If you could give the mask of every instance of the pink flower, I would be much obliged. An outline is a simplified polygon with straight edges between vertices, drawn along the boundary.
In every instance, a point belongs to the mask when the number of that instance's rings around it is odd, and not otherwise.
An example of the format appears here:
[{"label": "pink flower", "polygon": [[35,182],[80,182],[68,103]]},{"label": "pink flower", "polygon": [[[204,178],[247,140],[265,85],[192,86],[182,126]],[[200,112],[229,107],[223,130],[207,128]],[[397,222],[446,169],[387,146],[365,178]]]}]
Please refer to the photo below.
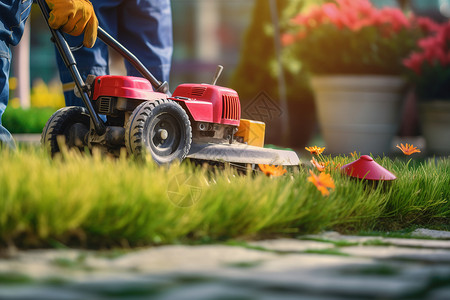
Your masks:
[{"label": "pink flower", "polygon": [[421,68],[424,61],[424,58],[422,54],[418,53],[413,53],[407,58],[403,60],[403,64],[408,68],[412,70],[417,74],[420,75],[421,73]]},{"label": "pink flower", "polygon": [[308,23],[307,25],[313,26],[317,25],[322,24],[324,20],[326,17],[320,7],[319,7],[310,11],[308,18]]},{"label": "pink flower", "polygon": [[444,38],[446,39],[444,40],[450,40],[450,22],[447,22],[447,23],[443,25],[442,29]]},{"label": "pink flower", "polygon": [[339,11],[337,7],[334,3],[327,3],[322,6],[322,10],[324,15],[334,24],[340,24],[340,15]]},{"label": "pink flower", "polygon": [[438,31],[440,27],[437,23],[433,21],[429,18],[423,17],[417,17],[416,19],[417,23],[421,29],[423,31],[426,33],[434,32]]},{"label": "pink flower", "polygon": [[359,20],[358,16],[357,11],[350,9],[342,9],[342,17],[344,25],[355,31],[356,31],[355,25],[358,20]]},{"label": "pink flower", "polygon": [[372,26],[373,22],[373,19],[368,18],[366,19],[358,20],[358,21],[354,23],[351,27],[351,30],[356,32],[357,31],[358,31],[365,27]]},{"label": "pink flower", "polygon": [[303,26],[307,24],[308,20],[308,19],[305,15],[301,14],[299,14],[290,21],[294,24],[301,25]]},{"label": "pink flower", "polygon": [[353,1],[354,4],[357,4],[358,8],[358,10],[363,16],[370,17],[375,13],[376,13],[376,9],[375,8],[370,1],[362,0],[364,1]]},{"label": "pink flower", "polygon": [[399,32],[401,29],[408,28],[411,26],[410,22],[403,13],[400,9],[385,7],[387,8],[383,8],[380,12],[379,15],[381,19],[382,23],[389,24],[392,26],[392,30],[395,32]]},{"label": "pink flower", "polygon": [[[360,72],[365,69],[375,72],[397,73],[401,72],[401,67],[398,62],[414,49],[414,43],[422,32],[416,19],[403,13],[400,9],[390,8],[378,9],[368,0],[336,0],[312,7],[306,12],[299,13],[292,21],[293,25],[289,34],[282,37],[283,45],[288,46],[299,40],[303,41],[294,46],[295,54],[303,59],[302,63],[312,72],[323,73],[340,71],[349,72]],[[405,59],[404,63],[419,72],[424,59],[417,56]],[[424,28],[433,28],[434,24],[424,20],[420,22]],[[329,48],[329,44],[337,46],[332,56],[325,48]],[[438,55],[438,60],[442,62],[442,53],[429,52],[429,57]],[[332,62],[328,66],[327,59]]]},{"label": "pink flower", "polygon": [[373,7],[369,0],[336,0],[337,3],[342,7],[349,7],[354,9],[358,9],[362,7],[368,8],[372,8]]},{"label": "pink flower", "polygon": [[434,37],[427,37],[429,38],[424,38],[419,40],[418,43],[417,43],[420,48],[424,50],[435,47],[436,45],[436,38]]},{"label": "pink flower", "polygon": [[406,67],[412,70],[419,75],[421,74],[421,69],[425,63],[426,65],[432,66],[436,64],[443,66],[450,65],[450,22],[443,25],[428,22],[423,19],[420,22],[424,24],[429,24],[426,26],[433,26],[433,35],[421,39],[417,43],[420,49],[418,52],[414,52],[406,59],[402,62]]},{"label": "pink flower", "polygon": [[295,37],[294,35],[289,33],[286,33],[281,36],[281,42],[283,46],[287,46],[293,44],[295,41]]},{"label": "pink flower", "polygon": [[281,36],[281,42],[283,46],[288,46],[295,43],[296,41],[301,40],[306,36],[306,32],[302,31],[299,32],[294,34],[290,33],[286,33]]},{"label": "pink flower", "polygon": [[432,65],[435,63],[439,63],[443,66],[445,66],[447,63],[447,58],[446,54],[443,50],[442,48],[429,48],[425,53],[425,57],[429,64]]}]

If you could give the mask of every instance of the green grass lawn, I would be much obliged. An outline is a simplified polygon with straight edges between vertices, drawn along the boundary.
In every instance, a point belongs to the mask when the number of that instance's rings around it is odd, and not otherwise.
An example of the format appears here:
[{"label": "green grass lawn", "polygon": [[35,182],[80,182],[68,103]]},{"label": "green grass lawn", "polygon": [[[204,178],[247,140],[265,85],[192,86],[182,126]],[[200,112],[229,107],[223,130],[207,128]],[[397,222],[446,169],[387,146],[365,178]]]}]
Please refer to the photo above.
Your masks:
[{"label": "green grass lawn", "polygon": [[[377,162],[398,176],[396,182],[374,186],[345,177],[337,170],[332,169],[331,174],[336,186],[329,196],[323,196],[308,179],[310,167],[302,167],[298,173],[272,178],[262,174],[240,175],[234,170],[213,170],[203,167],[194,167],[188,164],[158,167],[151,163],[139,163],[127,158],[113,160],[95,155],[64,154],[62,158],[52,159],[45,153],[38,149],[23,148],[16,152],[1,151],[2,162],[0,166],[0,242],[2,246],[33,247],[75,246],[100,248],[120,246],[127,247],[153,244],[206,242],[240,238],[257,238],[276,235],[292,236],[328,230],[351,232],[374,230],[398,230],[417,225],[445,226],[450,220],[450,160],[446,158],[416,161],[408,158],[376,158]],[[352,157],[340,156],[333,158],[327,158],[340,165],[353,161]]]}]

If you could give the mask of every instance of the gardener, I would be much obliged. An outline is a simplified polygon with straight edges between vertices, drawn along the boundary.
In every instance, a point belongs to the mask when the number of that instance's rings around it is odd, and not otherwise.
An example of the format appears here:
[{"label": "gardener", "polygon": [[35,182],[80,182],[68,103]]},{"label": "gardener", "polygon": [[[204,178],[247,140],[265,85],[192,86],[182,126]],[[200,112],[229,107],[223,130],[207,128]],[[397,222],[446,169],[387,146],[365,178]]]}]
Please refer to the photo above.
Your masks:
[{"label": "gardener", "polygon": [[[15,149],[15,143],[10,133],[1,123],[1,118],[5,110],[8,103],[9,93],[9,86],[8,82],[11,59],[11,52],[9,46],[18,44],[23,33],[25,23],[30,13],[33,0],[2,0],[0,3],[0,66],[1,70],[0,75],[0,147],[5,145]],[[83,44],[87,47],[92,47],[96,39],[98,22],[91,3],[87,0],[45,0],[51,9],[49,23],[52,28],[60,28],[62,31],[72,35],[81,35],[84,31]]]},{"label": "gardener", "polygon": [[[169,81],[173,45],[172,32],[172,20],[170,0],[96,0],[92,2],[99,21],[99,25],[126,47],[140,60],[159,81]],[[79,71],[84,81],[89,73],[97,76],[109,74],[108,57],[108,47],[103,43],[98,42],[90,49],[84,47],[73,52]],[[61,58],[57,54],[57,60],[67,106],[84,106],[81,99],[76,97],[74,93],[75,85],[71,76]],[[132,65],[126,62],[127,76],[142,76]],[[80,44],[79,38],[68,37],[68,45],[75,46]]]}]

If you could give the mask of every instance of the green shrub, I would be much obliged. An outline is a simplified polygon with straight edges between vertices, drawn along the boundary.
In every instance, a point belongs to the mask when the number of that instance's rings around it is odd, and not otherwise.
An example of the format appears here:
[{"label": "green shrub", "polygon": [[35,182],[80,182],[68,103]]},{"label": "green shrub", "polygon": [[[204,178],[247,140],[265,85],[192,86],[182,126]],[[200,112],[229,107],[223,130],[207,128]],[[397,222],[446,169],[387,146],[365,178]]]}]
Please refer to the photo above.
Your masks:
[{"label": "green shrub", "polygon": [[38,108],[34,107],[29,109],[27,109],[8,107],[5,112],[2,118],[2,124],[12,133],[41,133],[47,121],[50,117],[55,111],[55,108]]}]

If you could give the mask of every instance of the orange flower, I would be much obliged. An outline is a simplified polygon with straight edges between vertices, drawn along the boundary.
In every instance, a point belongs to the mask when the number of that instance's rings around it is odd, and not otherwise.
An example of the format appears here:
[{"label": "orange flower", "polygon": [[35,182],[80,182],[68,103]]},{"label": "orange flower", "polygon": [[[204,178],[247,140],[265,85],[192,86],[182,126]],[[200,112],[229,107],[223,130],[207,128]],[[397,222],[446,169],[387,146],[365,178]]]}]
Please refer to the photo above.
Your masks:
[{"label": "orange flower", "polygon": [[349,154],[353,157],[351,158],[357,159],[358,157],[358,155],[356,151],[353,152]]},{"label": "orange flower", "polygon": [[264,174],[268,176],[277,177],[281,176],[287,172],[288,171],[281,166],[266,165],[262,164],[258,164],[258,165],[260,169]]},{"label": "orange flower", "polygon": [[312,147],[306,147],[304,148],[312,154],[317,155],[323,154],[322,153],[325,149],[325,147],[320,147],[314,146]]},{"label": "orange flower", "polygon": [[329,189],[335,190],[335,185],[333,180],[329,174],[324,173],[320,173],[319,176],[315,175],[313,171],[311,170],[309,171],[311,175],[312,176],[308,177],[308,181],[312,182],[316,187],[322,194],[324,196],[328,196],[330,192]]},{"label": "orange flower", "polygon": [[412,143],[410,146],[407,142],[406,145],[406,146],[401,143],[401,147],[398,145],[395,146],[400,149],[405,155],[410,155],[414,153],[419,153],[421,152],[418,148],[413,146]]},{"label": "orange flower", "polygon": [[337,170],[341,168],[342,164],[341,163],[337,163],[333,162],[334,169]]},{"label": "orange flower", "polygon": [[311,161],[310,162],[321,172],[323,172],[324,171],[326,166],[330,163],[326,162],[328,163],[320,163],[316,161],[314,157],[313,157]]}]

